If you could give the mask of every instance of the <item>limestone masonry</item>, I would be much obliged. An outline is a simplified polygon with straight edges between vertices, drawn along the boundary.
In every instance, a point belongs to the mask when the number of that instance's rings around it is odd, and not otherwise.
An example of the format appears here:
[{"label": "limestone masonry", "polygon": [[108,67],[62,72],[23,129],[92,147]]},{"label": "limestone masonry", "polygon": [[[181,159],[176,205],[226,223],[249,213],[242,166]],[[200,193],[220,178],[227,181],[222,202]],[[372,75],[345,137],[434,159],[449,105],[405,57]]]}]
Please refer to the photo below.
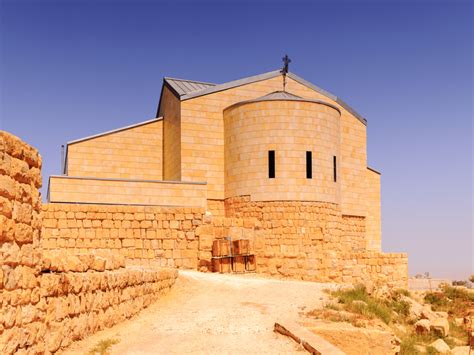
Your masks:
[{"label": "limestone masonry", "polygon": [[407,286],[407,256],[403,254],[385,254],[381,253],[380,173],[367,166],[366,139],[366,120],[340,99],[290,72],[284,92],[280,70],[217,85],[211,83],[169,78],[164,79],[155,119],[67,143],[63,175],[49,177],[48,203],[43,210],[45,218],[43,247],[85,252],[107,250],[125,257],[128,263],[149,263],[164,266],[210,270],[212,241],[228,237],[249,239],[256,256],[257,272],[276,276],[321,281],[373,282]]},{"label": "limestone masonry", "polygon": [[104,251],[100,253],[65,252],[65,248],[53,248],[43,251],[41,247],[42,219],[40,195],[38,189],[41,185],[41,159],[37,151],[10,134],[0,130],[0,354],[47,353],[55,352],[79,339],[131,317],[155,300],[173,284],[177,276],[176,269],[136,268],[124,268],[125,259],[119,255],[113,255]]}]

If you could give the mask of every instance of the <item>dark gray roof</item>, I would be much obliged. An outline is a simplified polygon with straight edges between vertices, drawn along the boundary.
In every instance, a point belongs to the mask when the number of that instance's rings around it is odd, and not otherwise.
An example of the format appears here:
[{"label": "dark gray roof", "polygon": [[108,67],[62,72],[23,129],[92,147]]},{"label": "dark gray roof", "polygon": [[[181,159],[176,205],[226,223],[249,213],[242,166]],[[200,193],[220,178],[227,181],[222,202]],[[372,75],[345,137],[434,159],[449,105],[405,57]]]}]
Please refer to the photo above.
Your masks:
[{"label": "dark gray roof", "polygon": [[341,113],[340,109],[336,106],[322,100],[314,99],[306,99],[288,92],[284,91],[276,91],[258,98],[238,102],[226,108],[225,110],[238,106],[245,104],[258,102],[265,101],[291,101],[310,102],[325,105],[334,109]]},{"label": "dark gray roof", "polygon": [[256,99],[257,101],[260,100],[300,100],[303,98],[301,97],[285,91],[276,91],[269,94],[263,96]]},{"label": "dark gray roof", "polygon": [[180,97],[187,94],[194,92],[199,91],[206,89],[210,87],[216,86],[216,84],[211,83],[188,80],[172,78],[164,77],[164,81],[172,87]]},{"label": "dark gray roof", "polygon": [[367,166],[367,169],[379,175],[382,175],[380,174],[382,173],[377,170],[373,168]]},{"label": "dark gray roof", "polygon": [[[182,101],[202,96],[221,91],[240,86],[276,77],[281,75],[280,69],[273,71],[253,76],[221,84],[216,84],[169,78],[164,79],[165,83],[169,84]],[[361,122],[365,125],[367,124],[367,120],[351,107],[338,97],[319,87],[309,82],[293,73],[289,72],[287,76],[300,83],[333,100],[357,118]],[[198,86],[202,86],[203,87],[194,91],[191,86],[187,91],[181,86],[184,86],[184,82],[187,84],[192,83]]]}]

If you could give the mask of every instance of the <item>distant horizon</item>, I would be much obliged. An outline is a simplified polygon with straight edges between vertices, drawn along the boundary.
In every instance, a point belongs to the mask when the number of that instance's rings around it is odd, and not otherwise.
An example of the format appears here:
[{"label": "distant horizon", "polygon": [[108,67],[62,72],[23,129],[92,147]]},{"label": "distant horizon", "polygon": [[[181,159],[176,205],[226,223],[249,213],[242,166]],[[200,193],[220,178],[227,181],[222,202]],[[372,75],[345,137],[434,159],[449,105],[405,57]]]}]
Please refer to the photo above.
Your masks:
[{"label": "distant horizon", "polygon": [[429,271],[432,277],[465,280],[474,272],[472,228],[472,166],[473,68],[472,3],[468,1],[383,1],[285,2],[247,1],[219,3],[214,1],[193,2],[59,1],[8,1],[1,1],[1,42],[0,129],[13,133],[39,150],[43,158],[43,199],[46,195],[48,176],[60,173],[61,144],[154,118],[164,76],[218,83],[222,83],[278,69],[285,54],[291,57],[290,71],[344,100],[367,120],[367,165],[382,173],[382,250],[386,252],[408,252],[410,277]]}]

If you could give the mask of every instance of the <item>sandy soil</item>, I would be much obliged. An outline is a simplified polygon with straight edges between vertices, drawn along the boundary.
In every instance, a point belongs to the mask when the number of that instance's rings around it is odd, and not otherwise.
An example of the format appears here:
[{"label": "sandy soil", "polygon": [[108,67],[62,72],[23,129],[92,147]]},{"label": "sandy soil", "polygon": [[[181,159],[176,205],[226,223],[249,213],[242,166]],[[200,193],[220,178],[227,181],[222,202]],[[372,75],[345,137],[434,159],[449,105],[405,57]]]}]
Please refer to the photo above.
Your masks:
[{"label": "sandy soil", "polygon": [[180,271],[180,275],[171,291],[151,306],[132,319],[100,332],[80,342],[73,344],[65,353],[70,354],[84,354],[94,347],[100,340],[113,338],[121,341],[110,349],[112,354],[169,354],[173,353],[240,354],[287,353],[304,352],[294,341],[272,331],[275,321],[283,319],[299,319],[299,314],[315,308],[320,308],[327,297],[322,291],[326,288],[333,288],[333,285],[299,281],[285,281],[263,278],[253,275],[233,275],[202,273],[191,271]]},{"label": "sandy soil", "polygon": [[385,354],[394,354],[391,342],[393,335],[391,332],[373,329],[368,329],[355,327],[347,323],[343,323],[318,320],[306,325],[309,330],[322,337],[338,348],[343,351],[348,355],[355,355],[364,354],[368,355]]}]

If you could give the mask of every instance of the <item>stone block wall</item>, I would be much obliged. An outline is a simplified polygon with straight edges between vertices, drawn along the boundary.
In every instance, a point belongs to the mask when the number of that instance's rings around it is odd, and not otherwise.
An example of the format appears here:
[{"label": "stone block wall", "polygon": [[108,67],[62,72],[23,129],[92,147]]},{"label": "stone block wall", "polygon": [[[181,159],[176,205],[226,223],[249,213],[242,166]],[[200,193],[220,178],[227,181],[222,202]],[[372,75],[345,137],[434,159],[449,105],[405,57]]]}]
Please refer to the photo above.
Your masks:
[{"label": "stone block wall", "polygon": [[163,87],[162,97],[160,99],[160,105],[158,115],[165,118],[163,125],[163,180],[174,180],[178,181],[182,179],[181,172],[181,104],[179,99],[170,91],[168,87]]},{"label": "stone block wall", "polygon": [[217,215],[207,214],[204,208],[188,208],[102,205],[66,204],[43,204],[43,222],[41,246],[45,252],[59,250],[74,254],[92,254],[105,257],[112,256],[125,258],[127,265],[148,265],[210,271],[212,240],[231,236],[235,239],[241,238],[253,239],[255,222],[253,219],[248,219],[224,217],[224,205],[222,201],[214,204]]},{"label": "stone block wall", "polygon": [[257,272],[279,277],[325,282],[370,283],[376,285],[387,285],[395,287],[407,287],[408,274],[406,254],[386,254],[379,252],[370,252],[366,251],[365,226],[365,217],[342,215],[339,205],[330,203],[293,201],[277,201],[273,202],[251,201],[249,195],[236,198],[226,199],[225,206],[228,217],[241,218],[249,224],[253,223],[253,241],[257,264]]},{"label": "stone block wall", "polygon": [[385,253],[374,251],[366,251],[353,254],[343,260],[342,279],[343,282],[353,282],[376,286],[388,286],[406,288],[408,287],[408,257],[406,253]]},{"label": "stone block wall", "polygon": [[57,204],[43,205],[44,219],[41,244],[45,250],[64,250],[70,253],[92,254],[100,256],[115,255],[125,258],[127,265],[155,265],[205,271],[211,271],[212,244],[215,239],[222,239],[229,236],[233,239],[248,239],[256,256],[257,272],[276,277],[324,282],[336,282],[384,284],[400,287],[407,287],[407,258],[405,254],[386,254],[379,252],[367,252],[366,247],[366,222],[364,217],[343,215],[338,204],[319,202],[285,201],[266,202],[262,201],[251,201],[248,195],[221,201],[208,201],[212,213],[202,208],[190,208]]},{"label": "stone block wall", "polygon": [[367,170],[367,192],[365,197],[367,206],[367,250],[381,251],[381,174],[369,168]]},{"label": "stone block wall", "polygon": [[67,346],[72,342],[132,316],[155,300],[173,284],[177,276],[176,269],[124,268],[120,258],[100,258],[90,253],[73,255],[60,249],[43,254],[41,238],[42,223],[41,200],[38,189],[41,185],[41,158],[36,150],[10,134],[0,131],[0,354],[43,353],[53,353]]},{"label": "stone block wall", "polygon": [[95,205],[73,204],[44,204],[43,209],[43,224],[41,246],[46,250],[66,250],[73,253],[94,253],[99,256],[110,253],[125,257],[128,264],[147,264],[165,267],[173,267],[193,269],[197,269],[199,244],[198,235],[200,231],[198,227],[205,223],[205,208],[186,208],[130,206]]},{"label": "stone block wall", "polygon": [[[236,104],[224,110],[225,146],[225,197],[230,198],[238,196],[249,195],[253,201],[317,201],[340,203],[340,181],[334,181],[334,172],[333,157],[340,161],[340,113],[336,107],[321,101],[290,100],[286,101],[257,99],[257,100]],[[275,151],[275,178],[269,178],[268,173],[268,151]],[[312,152],[312,178],[306,178],[306,152]]]},{"label": "stone block wall", "polygon": [[67,152],[67,175],[78,177],[155,180],[163,180],[162,167],[163,163],[162,154],[162,144],[163,118],[158,118],[128,127],[68,143]]}]

